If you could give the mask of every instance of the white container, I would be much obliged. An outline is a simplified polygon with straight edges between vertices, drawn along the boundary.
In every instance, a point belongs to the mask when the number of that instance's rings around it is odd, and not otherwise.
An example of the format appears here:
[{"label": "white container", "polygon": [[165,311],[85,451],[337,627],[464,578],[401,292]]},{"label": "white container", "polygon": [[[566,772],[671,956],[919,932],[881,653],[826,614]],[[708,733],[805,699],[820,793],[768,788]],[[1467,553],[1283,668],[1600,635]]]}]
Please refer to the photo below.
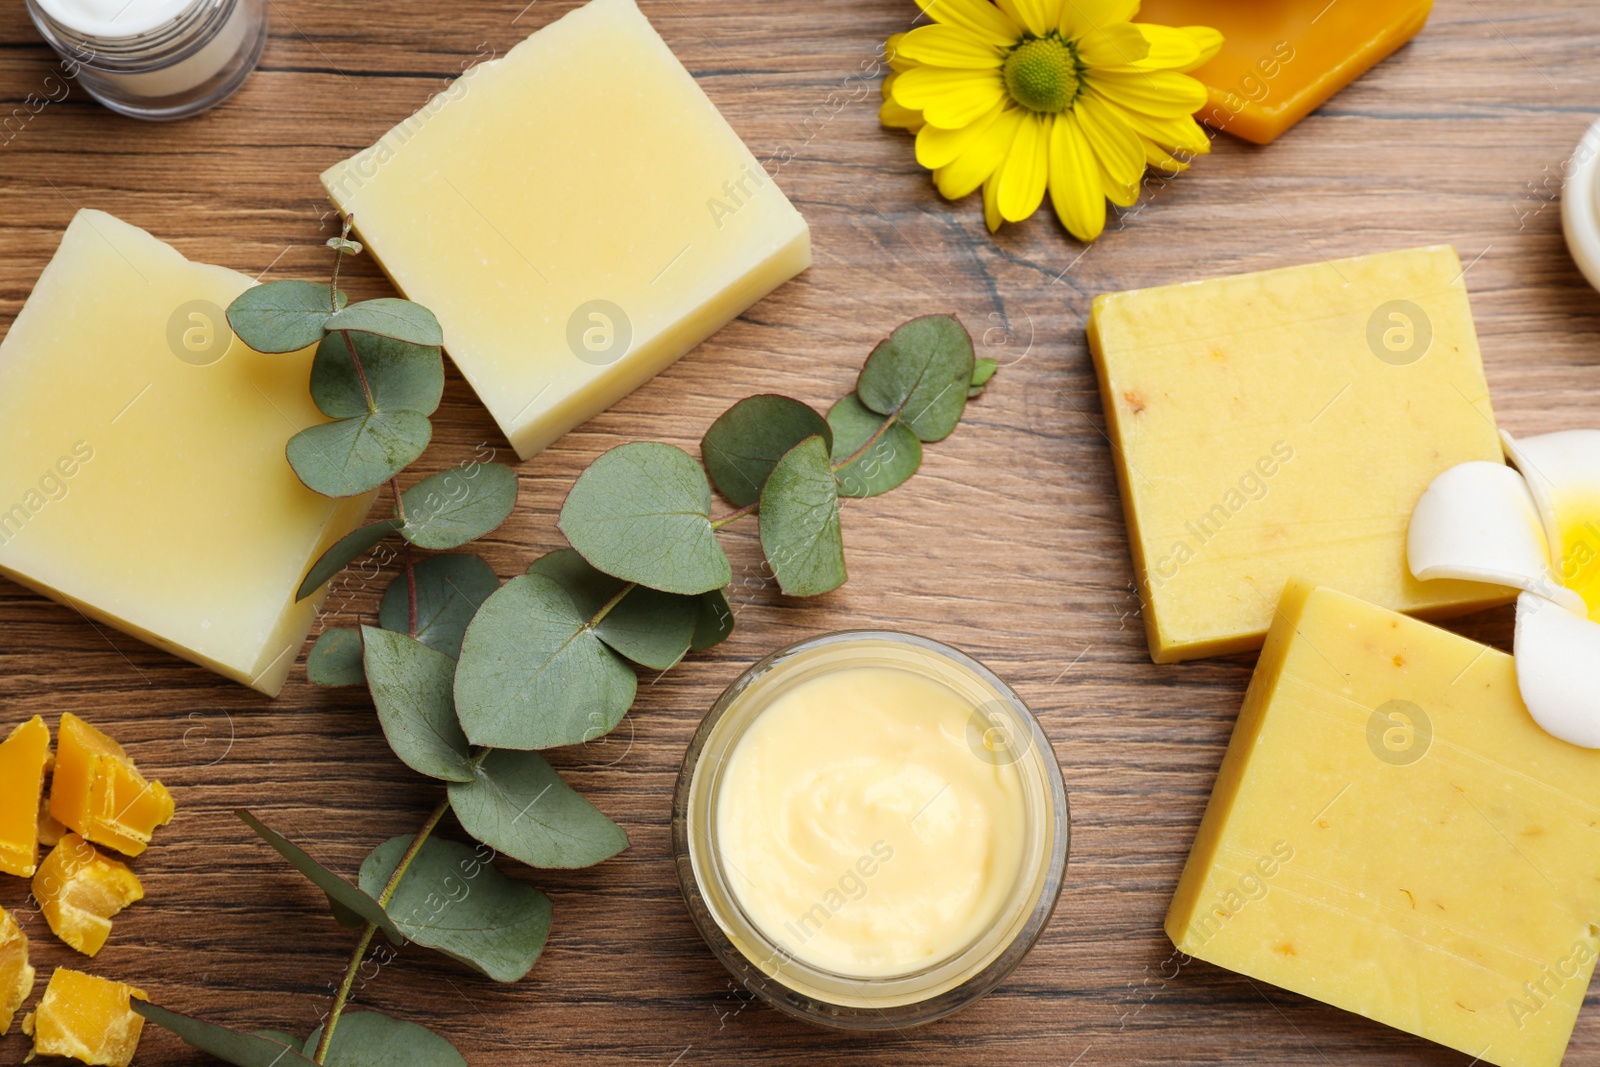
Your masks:
[{"label": "white container", "polygon": [[215,106],[236,90],[258,63],[267,35],[267,0],[27,0],[28,11],[40,33],[61,57],[67,70],[91,96],[116,112],[144,119],[161,120],[183,118]]},{"label": "white container", "polygon": [[1562,212],[1564,233],[1572,256],[1592,286],[1600,290],[1600,120],[1587,131],[1568,161],[1562,192]]}]

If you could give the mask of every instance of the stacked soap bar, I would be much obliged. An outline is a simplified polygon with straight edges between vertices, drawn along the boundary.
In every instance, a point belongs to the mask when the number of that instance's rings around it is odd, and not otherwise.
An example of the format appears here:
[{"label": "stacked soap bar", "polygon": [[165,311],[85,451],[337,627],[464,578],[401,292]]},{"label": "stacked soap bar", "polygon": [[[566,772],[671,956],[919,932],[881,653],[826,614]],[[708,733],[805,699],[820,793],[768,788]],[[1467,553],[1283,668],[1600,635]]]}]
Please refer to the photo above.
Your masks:
[{"label": "stacked soap bar", "polygon": [[450,355],[524,459],[627,394],[810,263],[808,226],[630,0],[592,0],[525,40],[502,59],[479,65],[373,146],[322,175],[327,191],[400,290],[438,315]]},{"label": "stacked soap bar", "polygon": [[1287,579],[1296,574],[1403,612],[1461,612],[1508,601],[1504,590],[1472,582],[1416,582],[1406,564],[1406,529],[1412,509],[1435,475],[1465,460],[1502,460],[1459,259],[1451,247],[1438,246],[1103,296],[1094,301],[1089,328],[1153,659],[1164,662],[1259,648]]},{"label": "stacked soap bar", "polygon": [[295,602],[295,591],[311,562],[363,519],[370,498],[330,501],[301,486],[283,455],[288,437],[320,418],[308,394],[311,352],[264,356],[246,349],[229,331],[222,310],[253,281],[231,270],[192,262],[145,232],[99,211],[81,211],[0,346],[0,572],[77,610],[271,695],[280,689],[312,622],[316,601]]},{"label": "stacked soap bar", "polygon": [[1295,582],[1287,586],[1167,919],[1167,932],[1181,951],[1508,1067],[1555,1067],[1560,1063],[1600,949],[1600,880],[1594,871],[1600,843],[1600,753],[1557,741],[1533,722],[1519,697],[1513,661],[1503,653],[1339,592]]}]

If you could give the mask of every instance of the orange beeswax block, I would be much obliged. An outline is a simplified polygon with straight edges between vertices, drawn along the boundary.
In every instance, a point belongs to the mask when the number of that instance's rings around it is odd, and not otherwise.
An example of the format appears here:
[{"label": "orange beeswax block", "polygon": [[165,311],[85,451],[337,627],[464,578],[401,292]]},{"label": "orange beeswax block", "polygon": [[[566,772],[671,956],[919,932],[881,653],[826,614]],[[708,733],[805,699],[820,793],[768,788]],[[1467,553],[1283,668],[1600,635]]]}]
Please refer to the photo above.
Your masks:
[{"label": "orange beeswax block", "polygon": [[0,908],[0,1036],[4,1036],[9,1030],[15,1014],[30,995],[34,983],[35,971],[29,962],[27,938],[13,918]]},{"label": "orange beeswax block", "polygon": [[77,716],[65,712],[61,719],[50,799],[50,815],[86,839],[135,857],[146,849],[155,828],[169,822],[176,810],[172,797],[160,781],[146,781],[119,744]]},{"label": "orange beeswax block", "polygon": [[119,861],[105,856],[76,834],[68,833],[40,866],[32,882],[33,893],[51,929],[62,941],[82,953],[93,957],[103,946],[112,930],[111,918],[144,896],[142,885],[130,869]]},{"label": "orange beeswax block", "polygon": [[50,757],[48,729],[40,717],[36,716],[14,729],[0,747],[0,871],[24,877],[32,876],[37,864],[38,814],[45,773]]},{"label": "orange beeswax block", "polygon": [[23,1030],[34,1038],[33,1054],[71,1058],[96,1067],[129,1067],[138,1045],[144,1020],[130,1009],[130,998],[149,999],[144,991],[132,986],[64,968],[55,969],[38,1007],[24,1019]]}]

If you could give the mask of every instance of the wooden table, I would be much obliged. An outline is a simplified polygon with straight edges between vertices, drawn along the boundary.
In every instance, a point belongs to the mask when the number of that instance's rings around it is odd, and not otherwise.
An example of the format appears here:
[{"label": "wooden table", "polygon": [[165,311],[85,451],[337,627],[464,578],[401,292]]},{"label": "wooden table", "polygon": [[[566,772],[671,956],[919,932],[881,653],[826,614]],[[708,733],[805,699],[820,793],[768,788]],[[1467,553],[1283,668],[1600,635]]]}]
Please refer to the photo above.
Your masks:
[{"label": "wooden table", "polygon": [[[793,154],[776,179],[813,226],[815,265],[646,387],[520,467],[521,505],[482,549],[503,577],[562,542],[553,519],[574,476],[607,447],[645,437],[690,446],[732,400],[777,390],[823,406],[846,391],[868,347],[904,318],[938,309],[959,313],[1003,371],[954,437],[930,449],[919,477],[892,495],[847,506],[851,582],[816,602],[787,601],[759,579],[752,531],[731,531],[739,630],[727,644],[643,685],[637,709],[610,740],[558,758],[564,772],[630,832],[632,849],[594,870],[525,876],[554,896],[557,930],[531,978],[502,987],[419,950],[404,951],[358,998],[362,1005],[432,1022],[476,1064],[805,1064],[846,1058],[861,1064],[1466,1064],[1468,1058],[1201,962],[1177,968],[1160,926],[1251,670],[1252,656],[1157,667],[1148,661],[1083,321],[1098,292],[1446,241],[1461,250],[1499,418],[1517,434],[1594,425],[1600,302],[1564,252],[1557,200],[1562,163],[1600,105],[1600,8],[1570,0],[1442,0],[1422,36],[1268,149],[1221,137],[1188,177],[1147,187],[1142,203],[1086,250],[1044,215],[991,239],[977,203],[940,201],[902,134],[878,127],[875,49],[915,14],[910,0],[642,0],[644,10],[758,157]],[[1042,944],[1002,989],[962,1015],[914,1033],[858,1038],[812,1030],[748,1000],[706,950],[685,913],[669,862],[668,805],[684,744],[716,693],[767,650],[820,631],[868,625],[912,629],[967,649],[1005,676],[1040,713],[1068,778],[1075,818],[1069,885]],[[388,753],[364,693],[307,686],[301,668],[273,702],[0,582],[0,721],[72,711],[105,725],[177,793],[181,816],[137,866],[149,898],[122,916],[93,970],[139,983],[162,1003],[243,1026],[311,1030],[352,944],[314,892],[229,815],[247,804],[336,868],[351,872],[374,843],[414,829],[437,793]],[[105,208],[171,241],[186,255],[271,278],[324,276],[332,222],[315,176],[418,107],[467,64],[506,49],[573,6],[570,0],[417,4],[272,0],[272,35],[261,69],[232,101],[200,119],[159,127],[117,118],[74,91],[0,137],[0,317],[10,323],[77,206]],[[0,95],[8,111],[58,71],[14,0],[0,8]],[[506,443],[463,381],[452,371],[427,471]],[[205,1062],[152,1026],[138,1061],[146,1067]],[[1600,1012],[1589,1004],[1566,1062],[1600,1066]],[[82,961],[29,918],[41,971]],[[1508,610],[1461,622],[1463,631],[1506,647]],[[371,580],[329,622],[370,615],[388,573]],[[355,299],[391,292],[367,262],[350,284]],[[24,883],[0,878],[0,904],[21,905]],[[0,1040],[0,1064],[20,1063],[26,1041]]]}]

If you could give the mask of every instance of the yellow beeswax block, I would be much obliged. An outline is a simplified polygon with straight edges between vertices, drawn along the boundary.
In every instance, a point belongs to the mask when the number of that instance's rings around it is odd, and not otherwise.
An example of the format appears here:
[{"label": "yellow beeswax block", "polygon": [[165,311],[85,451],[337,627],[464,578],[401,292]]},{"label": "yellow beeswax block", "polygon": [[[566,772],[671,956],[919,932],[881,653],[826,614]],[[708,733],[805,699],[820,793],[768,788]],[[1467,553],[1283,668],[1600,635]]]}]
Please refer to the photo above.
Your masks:
[{"label": "yellow beeswax block", "polygon": [[40,866],[32,881],[33,895],[53,932],[64,942],[80,952],[92,957],[103,947],[112,929],[111,917],[144,897],[142,884],[125,864],[105,856],[77,835],[69,833],[55,847]]},{"label": "yellow beeswax block", "polygon": [[1434,476],[1469,459],[1501,462],[1501,452],[1458,256],[1446,245],[1100,296],[1094,303],[1089,328],[1152,657],[1162,663],[1259,648],[1285,583],[1292,574],[1330,585],[1393,609],[1438,617],[1507,602],[1506,591],[1477,583],[1414,580],[1406,564],[1406,533],[1411,510]]},{"label": "yellow beeswax block", "polygon": [[1595,964],[1600,920],[1600,753],[1558,741],[1533,722],[1520,698],[1511,656],[1328,588],[1290,582],[1265,645],[1167,919],[1166,931],[1182,952],[1405,1030],[1503,1067],[1555,1067],[1560,1063]]},{"label": "yellow beeswax block", "polygon": [[803,219],[630,0],[591,0],[528,38],[500,59],[480,64],[366,151],[327,170],[321,178],[336,206],[353,219],[368,248],[404,295],[431,308],[441,322],[447,350],[523,459],[629,393],[810,263],[809,231]]},{"label": "yellow beeswax block", "polygon": [[146,993],[136,987],[64,968],[55,969],[37,1008],[24,1019],[23,1032],[33,1037],[33,1054],[71,1058],[96,1067],[129,1067],[138,1046],[144,1020],[130,1009],[130,999],[148,1000]]},{"label": "yellow beeswax block", "polygon": [[364,517],[370,498],[330,501],[301,486],[284,457],[285,442],[300,428],[323,420],[308,396],[310,353],[258,355],[233,338],[221,311],[253,280],[232,270],[191,262],[160,240],[105,213],[85,210],[77,214],[0,347],[0,573],[102,621],[271,695],[279,690],[314,618],[316,599],[295,603],[295,592],[311,562]]},{"label": "yellow beeswax block", "polygon": [[148,781],[139,773],[121,745],[74,714],[63,713],[59,727],[56,759],[50,794],[50,814],[86,839],[135,857],[146,849],[154,830],[170,821],[175,812],[175,802],[160,781]]},{"label": "yellow beeswax block", "polygon": [[15,1014],[31,994],[36,972],[29,962],[27,938],[12,916],[0,908],[0,1037],[8,1033]]},{"label": "yellow beeswax block", "polygon": [[0,871],[24,877],[32,876],[37,864],[38,818],[45,773],[50,759],[48,728],[40,717],[36,716],[15,728],[4,742],[0,742]]}]

